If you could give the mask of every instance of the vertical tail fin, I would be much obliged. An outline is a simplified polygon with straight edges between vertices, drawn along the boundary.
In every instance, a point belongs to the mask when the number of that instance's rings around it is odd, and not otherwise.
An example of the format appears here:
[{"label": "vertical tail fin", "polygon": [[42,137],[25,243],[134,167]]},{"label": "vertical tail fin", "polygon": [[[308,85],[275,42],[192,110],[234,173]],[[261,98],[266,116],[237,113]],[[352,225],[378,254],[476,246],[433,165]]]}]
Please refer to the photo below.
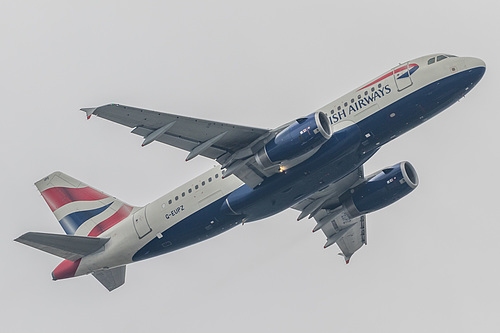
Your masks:
[{"label": "vertical tail fin", "polygon": [[67,235],[79,235],[96,237],[129,216],[134,207],[126,204],[119,200],[103,192],[89,186],[61,172],[56,172],[35,183],[35,184]]}]

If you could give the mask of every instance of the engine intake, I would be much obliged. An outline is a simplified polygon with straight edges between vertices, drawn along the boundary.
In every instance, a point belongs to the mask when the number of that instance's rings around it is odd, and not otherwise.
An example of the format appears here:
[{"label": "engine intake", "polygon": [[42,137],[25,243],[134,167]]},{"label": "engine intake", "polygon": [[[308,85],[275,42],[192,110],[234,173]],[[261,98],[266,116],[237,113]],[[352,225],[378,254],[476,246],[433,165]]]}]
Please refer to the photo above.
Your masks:
[{"label": "engine intake", "polygon": [[331,129],[329,124],[328,117],[322,112],[318,111],[309,115],[306,117],[297,119],[295,122],[280,132],[259,151],[255,157],[257,163],[265,169],[275,165],[280,162],[286,160],[290,160],[305,154],[314,149],[318,148],[328,140],[332,135]]},{"label": "engine intake", "polygon": [[393,166],[382,170],[376,175],[370,179],[344,194],[341,198],[342,205],[351,218],[379,210],[397,201],[411,192],[417,187],[419,182],[417,174],[412,165],[408,162],[404,161]]}]

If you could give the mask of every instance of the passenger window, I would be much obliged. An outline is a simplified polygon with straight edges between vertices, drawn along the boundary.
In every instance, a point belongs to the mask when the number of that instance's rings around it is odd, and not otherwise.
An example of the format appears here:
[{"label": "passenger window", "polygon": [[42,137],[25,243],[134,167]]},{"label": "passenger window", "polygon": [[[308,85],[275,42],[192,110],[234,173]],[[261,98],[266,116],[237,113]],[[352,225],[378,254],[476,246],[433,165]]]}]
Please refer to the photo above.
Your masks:
[{"label": "passenger window", "polygon": [[182,192],[182,197],[185,197],[185,192]]},{"label": "passenger window", "polygon": [[442,60],[448,58],[444,55],[439,55],[437,58],[437,60],[438,62]]},{"label": "passenger window", "polygon": [[172,202],[172,200],[170,200],[169,199],[168,204],[171,204]]},{"label": "passenger window", "polygon": [[199,185],[195,185],[195,186],[196,191],[199,187]]},{"label": "passenger window", "polygon": [[430,65],[434,63],[435,62],[435,58],[432,58],[428,60],[428,65]]},{"label": "passenger window", "polygon": [[206,185],[205,184],[205,181],[202,181],[202,186]]},{"label": "passenger window", "polygon": [[218,174],[215,174],[215,175],[216,180],[219,176]]},{"label": "passenger window", "polygon": [[179,198],[177,195],[175,198],[176,202]]},{"label": "passenger window", "polygon": [[208,181],[211,182],[212,180],[211,176],[210,178],[209,176]]},{"label": "passenger window", "polygon": [[192,193],[192,189],[190,187],[188,190],[188,193]]}]

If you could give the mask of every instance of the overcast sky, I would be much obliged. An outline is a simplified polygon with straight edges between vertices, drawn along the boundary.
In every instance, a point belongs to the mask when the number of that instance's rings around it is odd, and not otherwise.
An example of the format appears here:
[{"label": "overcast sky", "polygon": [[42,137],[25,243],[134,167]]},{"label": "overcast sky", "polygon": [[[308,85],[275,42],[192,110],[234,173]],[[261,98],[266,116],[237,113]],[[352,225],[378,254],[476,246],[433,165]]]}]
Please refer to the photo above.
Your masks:
[{"label": "overcast sky", "polygon": [[[252,1],[242,5],[240,1],[84,1],[3,1],[0,5],[0,67],[2,184],[0,188],[3,231],[0,236],[2,326],[9,331],[67,332],[157,330],[172,332],[467,332],[498,331],[500,296],[498,193],[498,90],[500,51],[496,35],[500,28],[495,2],[478,0],[468,3],[453,1]],[[32,183],[58,169],[134,205],[144,205],[210,168],[215,162],[199,157],[184,163],[187,153],[156,142],[141,149],[141,139],[124,127],[94,117],[88,122],[79,108],[116,103],[251,126],[271,128],[310,113],[402,62],[435,52],[481,57],[487,64],[486,76],[468,96],[439,116],[384,147],[365,165],[367,174],[403,160],[411,161],[418,173],[421,186],[397,204],[367,217],[368,244],[353,256],[350,265],[345,265],[335,246],[323,250],[324,234],[311,232],[313,220],[296,221],[297,212],[290,210],[259,222],[247,224],[201,244],[128,266],[126,284],[110,294],[91,276],[53,282],[49,274],[61,259],[11,241],[27,231],[64,233]]]}]

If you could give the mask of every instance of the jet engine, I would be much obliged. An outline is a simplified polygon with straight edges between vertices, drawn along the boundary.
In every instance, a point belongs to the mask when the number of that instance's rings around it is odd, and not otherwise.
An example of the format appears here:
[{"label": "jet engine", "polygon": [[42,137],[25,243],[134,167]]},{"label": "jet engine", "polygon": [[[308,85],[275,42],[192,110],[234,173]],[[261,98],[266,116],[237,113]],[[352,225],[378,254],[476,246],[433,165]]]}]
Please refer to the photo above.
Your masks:
[{"label": "jet engine", "polygon": [[264,169],[271,167],[282,161],[296,158],[309,152],[325,143],[333,135],[329,123],[328,118],[324,113],[319,111],[298,119],[286,128],[280,132],[270,141],[256,154],[255,158],[258,164]]},{"label": "jet engine", "polygon": [[350,190],[341,196],[342,208],[349,214],[351,218],[379,210],[397,201],[408,194],[416,188],[419,184],[417,173],[411,164],[405,161],[379,171],[375,176],[370,178],[365,182]]}]

